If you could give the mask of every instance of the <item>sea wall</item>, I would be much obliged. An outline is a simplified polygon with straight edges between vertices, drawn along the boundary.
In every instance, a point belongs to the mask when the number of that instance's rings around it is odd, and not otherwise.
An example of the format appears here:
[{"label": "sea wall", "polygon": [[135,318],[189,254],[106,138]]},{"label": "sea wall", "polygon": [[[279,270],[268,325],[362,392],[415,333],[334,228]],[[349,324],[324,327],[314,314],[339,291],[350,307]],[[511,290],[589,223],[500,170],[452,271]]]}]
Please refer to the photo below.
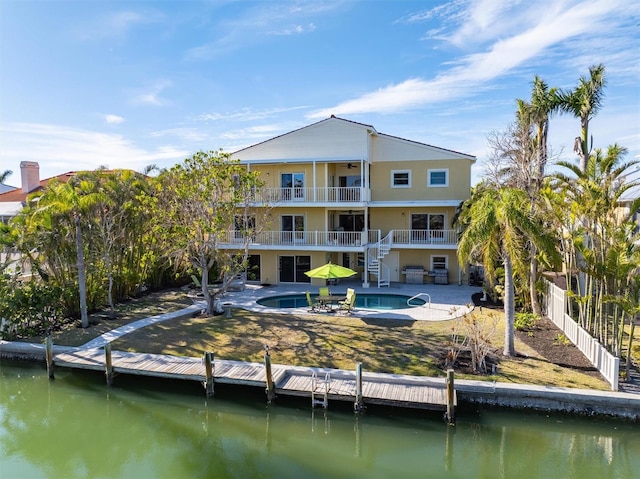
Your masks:
[{"label": "sea wall", "polygon": [[[568,413],[589,416],[615,417],[627,420],[640,421],[640,394],[546,386],[456,379],[455,384],[458,406],[481,405],[546,412]],[[5,358],[45,361],[45,344],[0,341],[0,357]],[[53,349],[54,355],[78,348],[54,345]],[[430,382],[436,384],[441,383],[445,387],[445,378],[429,378]]]},{"label": "sea wall", "polygon": [[588,416],[605,416],[616,417],[636,421],[640,421],[640,395],[630,393],[557,387],[483,381],[463,380],[456,380],[455,387],[459,405],[468,404],[486,405],[525,410],[533,410],[545,412],[557,412],[570,413]]}]

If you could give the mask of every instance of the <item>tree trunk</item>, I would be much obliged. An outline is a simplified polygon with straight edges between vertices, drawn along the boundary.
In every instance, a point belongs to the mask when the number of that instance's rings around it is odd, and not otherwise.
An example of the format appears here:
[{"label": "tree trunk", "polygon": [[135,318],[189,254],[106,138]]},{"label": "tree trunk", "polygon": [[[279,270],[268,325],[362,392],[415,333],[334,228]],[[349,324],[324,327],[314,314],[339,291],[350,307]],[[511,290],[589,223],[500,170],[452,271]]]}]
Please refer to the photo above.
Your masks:
[{"label": "tree trunk", "polygon": [[629,338],[626,353],[627,351],[625,368],[627,381],[629,381],[629,378],[632,360],[634,332],[636,321],[640,321],[640,314],[638,314],[635,320],[633,316],[631,316],[631,321],[629,334]]},{"label": "tree trunk", "polygon": [[76,238],[77,258],[78,276],[81,322],[82,328],[87,328],[89,325],[87,310],[86,289],[86,279],[85,264],[81,226],[79,214],[75,218]]},{"label": "tree trunk", "polygon": [[115,312],[115,306],[113,298],[113,283],[114,283],[112,270],[111,265],[111,259],[110,254],[107,253],[105,257],[105,265],[107,270],[108,278],[108,299],[110,310],[110,318],[114,319],[116,315]]},{"label": "tree trunk", "polygon": [[504,265],[505,271],[505,297],[504,301],[505,323],[505,328],[504,349],[503,354],[506,356],[511,356],[515,355],[514,336],[515,306],[513,276],[513,268],[511,259],[509,254],[505,253]]},{"label": "tree trunk", "polygon": [[210,316],[214,315],[215,311],[215,295],[212,295],[209,291],[208,285],[209,267],[203,267],[202,269],[201,282],[203,295],[205,299],[206,303],[206,313]]},{"label": "tree trunk", "polygon": [[536,284],[538,279],[538,262],[536,257],[537,249],[531,242],[531,258],[530,262],[529,283],[531,305],[533,314],[537,316],[542,316],[542,312],[541,307],[539,302],[536,288]]}]

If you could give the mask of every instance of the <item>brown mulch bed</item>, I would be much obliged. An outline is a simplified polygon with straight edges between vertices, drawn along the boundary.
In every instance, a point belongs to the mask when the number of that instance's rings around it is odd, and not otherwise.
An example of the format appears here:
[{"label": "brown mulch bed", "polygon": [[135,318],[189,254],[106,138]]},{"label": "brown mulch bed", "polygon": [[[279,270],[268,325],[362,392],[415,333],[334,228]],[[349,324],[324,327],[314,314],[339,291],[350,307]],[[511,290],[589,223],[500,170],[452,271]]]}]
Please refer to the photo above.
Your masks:
[{"label": "brown mulch bed", "polygon": [[[533,327],[528,330],[520,331],[515,331],[516,338],[523,342],[534,350],[547,361],[562,367],[578,370],[594,377],[601,377],[600,373],[590,362],[579,349],[566,338],[563,333],[550,319],[543,317],[537,321]],[[471,296],[475,305],[493,309],[503,310],[503,304],[494,302],[490,300],[482,302],[480,300],[482,293],[478,293]]]},{"label": "brown mulch bed", "polygon": [[516,331],[516,337],[529,346],[548,361],[559,366],[579,370],[587,374],[600,377],[600,373],[598,371],[577,347],[566,338],[562,332],[552,321],[545,317],[537,320],[533,327],[527,331]]}]

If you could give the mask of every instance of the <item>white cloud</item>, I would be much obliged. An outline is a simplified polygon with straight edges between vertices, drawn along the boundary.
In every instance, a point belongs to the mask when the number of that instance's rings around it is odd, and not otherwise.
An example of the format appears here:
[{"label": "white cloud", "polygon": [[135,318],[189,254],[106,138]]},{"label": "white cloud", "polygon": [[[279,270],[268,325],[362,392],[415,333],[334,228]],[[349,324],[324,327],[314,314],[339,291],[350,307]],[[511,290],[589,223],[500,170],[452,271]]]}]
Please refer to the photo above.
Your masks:
[{"label": "white cloud", "polygon": [[196,117],[196,121],[202,121],[206,122],[211,121],[231,121],[253,121],[265,119],[283,113],[308,108],[308,106],[295,106],[293,107],[286,107],[256,110],[248,108],[244,108],[238,111],[232,112],[226,112],[222,113],[218,112],[210,113],[204,113]]},{"label": "white cloud", "polygon": [[122,117],[117,115],[111,114],[105,114],[104,117],[105,122],[109,124],[120,124],[124,122],[126,120]]},{"label": "white cloud", "polygon": [[164,90],[172,85],[172,82],[165,80],[161,80],[144,91],[137,94],[131,99],[132,103],[137,104],[157,106],[166,105],[167,101],[159,96]]},{"label": "white cloud", "polygon": [[[377,112],[385,113],[420,107],[426,104],[452,100],[476,95],[484,89],[490,87],[489,83],[512,72],[518,67],[540,56],[550,48],[566,40],[585,34],[593,36],[606,24],[611,29],[617,14],[623,13],[625,5],[622,0],[596,0],[583,2],[561,11],[565,3],[561,1],[549,4],[545,10],[535,3],[538,14],[534,23],[509,37],[497,41],[486,51],[467,55],[461,58],[446,71],[429,80],[414,78],[370,92],[332,107],[320,109],[306,116],[311,119],[325,118],[333,114],[342,115]],[[471,15],[481,27],[497,15],[502,15],[502,10],[494,10],[483,17],[475,9]],[[526,10],[521,16],[529,21],[533,19]],[[471,33],[461,30],[460,39]],[[625,45],[618,45],[616,49],[621,50]]]},{"label": "white cloud", "polygon": [[286,36],[294,35],[313,32],[316,28],[314,24],[311,23],[305,26],[299,24],[286,27],[282,29],[267,32],[267,35]]},{"label": "white cloud", "polygon": [[164,15],[160,12],[154,9],[145,8],[139,11],[123,11],[115,12],[99,18],[95,21],[89,21],[88,24],[81,26],[77,32],[79,37],[84,40],[98,38],[116,38],[125,36],[134,28],[141,25],[155,24],[164,21]]},{"label": "white cloud", "polygon": [[252,141],[267,139],[280,134],[284,131],[288,131],[291,129],[291,125],[279,124],[268,124],[266,125],[261,125],[248,128],[232,130],[220,134],[219,138],[226,140],[242,140],[247,142]]},{"label": "white cloud", "polygon": [[254,6],[243,11],[241,15],[231,20],[222,22],[216,25],[210,40],[186,50],[185,58],[190,61],[197,61],[210,60],[216,57],[265,41],[265,36],[291,36],[315,31],[317,22],[322,20],[322,15],[338,10],[349,3],[342,1],[316,1],[303,3],[295,2],[257,2]]},{"label": "white cloud", "polygon": [[1,160],[1,164],[18,164],[24,160],[40,162],[41,178],[49,177],[71,170],[92,170],[102,165],[112,168],[127,168],[141,171],[149,164],[164,164],[171,165],[183,160],[190,152],[170,145],[163,145],[147,149],[136,145],[122,135],[106,133],[58,125],[27,123],[4,123],[0,128],[4,138]]},{"label": "white cloud", "polygon": [[210,134],[206,132],[193,128],[181,127],[174,128],[155,131],[151,133],[151,136],[156,138],[163,137],[171,136],[180,138],[182,140],[192,142],[202,142],[210,138]]}]

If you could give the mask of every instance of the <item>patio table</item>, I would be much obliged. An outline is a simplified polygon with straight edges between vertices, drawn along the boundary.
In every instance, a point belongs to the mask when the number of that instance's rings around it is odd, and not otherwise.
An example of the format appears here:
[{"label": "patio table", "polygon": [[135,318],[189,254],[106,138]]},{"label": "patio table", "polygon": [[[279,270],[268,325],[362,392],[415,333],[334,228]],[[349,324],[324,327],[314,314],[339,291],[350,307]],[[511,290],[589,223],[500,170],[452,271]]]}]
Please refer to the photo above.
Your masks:
[{"label": "patio table", "polygon": [[334,311],[332,305],[342,301],[346,300],[346,295],[329,295],[327,296],[317,296],[317,300],[322,306],[324,308],[328,311]]}]

